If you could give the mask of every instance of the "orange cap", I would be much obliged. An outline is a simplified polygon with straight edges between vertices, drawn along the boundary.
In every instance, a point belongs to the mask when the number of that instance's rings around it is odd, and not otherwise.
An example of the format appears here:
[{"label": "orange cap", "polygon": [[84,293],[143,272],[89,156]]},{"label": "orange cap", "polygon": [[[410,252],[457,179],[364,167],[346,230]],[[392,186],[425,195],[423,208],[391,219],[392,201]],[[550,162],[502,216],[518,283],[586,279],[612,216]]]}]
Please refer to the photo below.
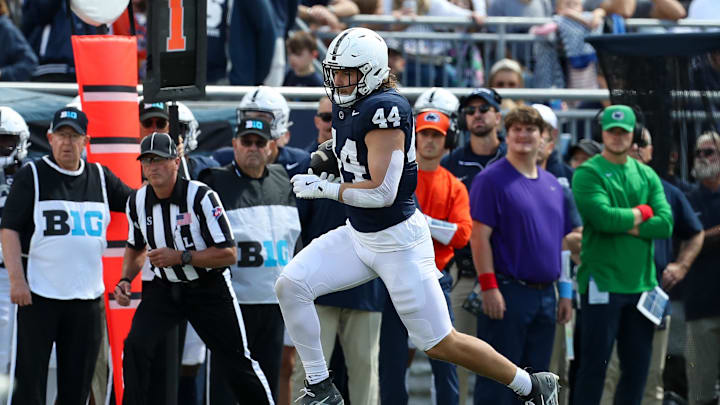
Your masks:
[{"label": "orange cap", "polygon": [[423,112],[416,117],[416,133],[425,129],[434,129],[446,136],[450,125],[449,117],[443,113],[433,110]]}]

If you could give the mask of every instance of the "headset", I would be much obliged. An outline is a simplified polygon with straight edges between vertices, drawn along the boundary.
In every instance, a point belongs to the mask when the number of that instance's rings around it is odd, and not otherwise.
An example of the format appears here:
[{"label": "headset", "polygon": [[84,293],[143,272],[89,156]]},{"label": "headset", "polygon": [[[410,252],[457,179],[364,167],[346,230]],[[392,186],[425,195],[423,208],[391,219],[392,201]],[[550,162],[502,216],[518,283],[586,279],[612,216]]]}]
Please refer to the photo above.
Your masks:
[{"label": "headset", "polygon": [[448,116],[449,120],[449,127],[446,134],[444,148],[452,150],[456,147],[459,134],[458,125],[458,111],[444,111],[446,110],[432,107],[435,95],[435,91],[432,91],[429,96],[426,104],[428,107],[419,110],[415,112],[415,116],[416,116],[423,112],[432,110],[433,111],[437,111]]},{"label": "headset", "polygon": [[[641,144],[643,140],[642,135],[645,128],[645,117],[638,105],[632,105],[634,106],[629,106],[635,114],[636,119],[634,128],[633,135],[632,144]],[[600,129],[600,134],[602,134],[602,128],[601,117],[606,108],[600,108],[595,115],[592,120]],[[602,143],[602,135],[600,135],[600,139],[593,139],[601,143]]]},{"label": "headset", "polygon": [[475,90],[467,96],[460,97],[460,102],[457,113],[458,117],[457,121],[458,131],[468,131],[465,115],[462,111],[465,106],[466,106],[470,99],[480,97],[478,98],[483,98],[483,96],[479,94],[490,91],[495,102],[500,106],[502,102],[502,98],[497,91],[492,88],[480,88]]}]

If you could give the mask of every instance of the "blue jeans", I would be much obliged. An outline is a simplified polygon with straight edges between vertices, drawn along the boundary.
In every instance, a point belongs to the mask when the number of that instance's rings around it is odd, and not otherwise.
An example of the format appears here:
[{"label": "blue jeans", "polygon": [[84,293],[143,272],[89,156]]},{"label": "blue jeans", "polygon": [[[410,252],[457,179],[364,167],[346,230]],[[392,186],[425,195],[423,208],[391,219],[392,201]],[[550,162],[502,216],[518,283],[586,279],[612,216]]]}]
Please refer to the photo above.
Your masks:
[{"label": "blue jeans", "polygon": [[[554,341],[557,305],[554,285],[543,289],[536,289],[519,284],[518,282],[498,277],[499,288],[506,304],[506,310],[502,320],[492,320],[484,315],[478,316],[478,337],[484,340],[508,359],[521,367],[531,367],[534,371],[548,370]],[[517,404],[517,396],[504,385],[483,377],[477,376],[474,395],[474,405],[488,404],[501,405]]]},{"label": "blue jeans", "polygon": [[244,85],[253,86],[260,85],[269,73],[276,39],[278,35],[274,26],[275,12],[269,0],[258,0],[254,1],[235,1],[232,10],[228,51],[231,62],[231,69],[229,73],[229,80],[231,85]]},{"label": "blue jeans", "polygon": [[[380,340],[379,370],[381,405],[408,405],[408,395],[405,383],[405,377],[408,364],[408,332],[397,314],[388,294],[382,317]],[[447,362],[430,359],[435,384],[437,405],[458,405],[459,398],[458,381],[455,365]],[[455,321],[450,302],[450,292],[452,285],[452,277],[444,270],[443,276],[439,281],[447,303],[451,319]]]},{"label": "blue jeans", "polygon": [[582,336],[580,356],[581,360],[572,394],[574,404],[595,405],[600,403],[604,384],[607,364],[616,340],[621,373],[615,394],[614,405],[641,405],[651,357],[654,325],[635,308],[641,294],[621,294],[609,293],[609,303],[588,305],[588,294],[581,295],[581,307],[582,315],[579,319],[579,326]]}]

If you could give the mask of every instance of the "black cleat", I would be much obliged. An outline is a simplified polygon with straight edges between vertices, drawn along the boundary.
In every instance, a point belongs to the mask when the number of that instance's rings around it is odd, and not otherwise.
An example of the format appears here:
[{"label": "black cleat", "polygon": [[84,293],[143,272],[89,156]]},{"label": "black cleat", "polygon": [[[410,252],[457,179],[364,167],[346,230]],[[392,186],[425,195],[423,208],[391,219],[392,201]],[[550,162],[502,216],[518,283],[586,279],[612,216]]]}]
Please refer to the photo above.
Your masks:
[{"label": "black cleat", "polygon": [[532,386],[531,393],[527,396],[520,398],[524,401],[525,405],[558,405],[559,401],[558,395],[559,387],[559,377],[551,372],[538,372],[530,375]]},{"label": "black cleat", "polygon": [[302,395],[295,400],[295,402],[300,401],[300,405],[344,405],[344,401],[340,393],[332,382],[331,376],[316,384],[308,384],[307,380],[304,381],[305,388],[301,389]]}]

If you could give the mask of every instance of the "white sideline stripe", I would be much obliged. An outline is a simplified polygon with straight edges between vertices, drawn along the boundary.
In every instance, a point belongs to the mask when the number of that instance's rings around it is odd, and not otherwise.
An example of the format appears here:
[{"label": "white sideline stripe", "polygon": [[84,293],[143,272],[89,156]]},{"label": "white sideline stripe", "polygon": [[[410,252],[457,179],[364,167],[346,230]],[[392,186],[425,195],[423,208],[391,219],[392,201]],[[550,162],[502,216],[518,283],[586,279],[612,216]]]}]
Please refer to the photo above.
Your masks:
[{"label": "white sideline stripe", "polygon": [[137,103],[137,93],[123,92],[92,92],[84,91],[84,100],[88,102],[123,102],[121,101]]},{"label": "white sideline stripe", "polygon": [[91,153],[110,154],[124,153],[125,154],[140,154],[140,145],[136,144],[94,144],[90,143],[90,149]]}]

